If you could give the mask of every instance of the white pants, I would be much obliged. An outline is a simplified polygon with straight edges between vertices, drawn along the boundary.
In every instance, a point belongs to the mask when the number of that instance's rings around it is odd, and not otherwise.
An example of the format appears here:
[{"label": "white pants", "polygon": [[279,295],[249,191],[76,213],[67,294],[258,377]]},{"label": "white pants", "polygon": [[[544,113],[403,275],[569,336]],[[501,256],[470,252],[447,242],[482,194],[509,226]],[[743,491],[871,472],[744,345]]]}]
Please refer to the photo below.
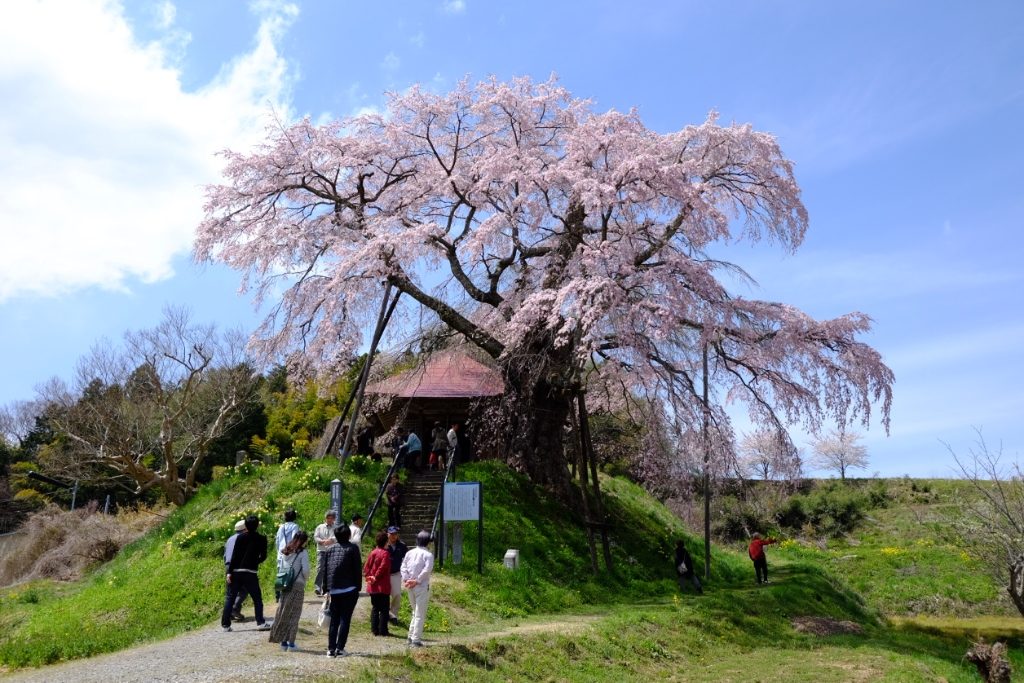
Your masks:
[{"label": "white pants", "polygon": [[398,618],[401,602],[402,593],[401,576],[401,572],[395,572],[390,575],[391,590],[390,597],[389,617],[397,619]]},{"label": "white pants", "polygon": [[425,586],[417,586],[408,590],[410,603],[412,608],[412,616],[409,629],[408,637],[411,642],[416,642],[421,640],[424,625],[426,617],[429,594],[429,585]]}]

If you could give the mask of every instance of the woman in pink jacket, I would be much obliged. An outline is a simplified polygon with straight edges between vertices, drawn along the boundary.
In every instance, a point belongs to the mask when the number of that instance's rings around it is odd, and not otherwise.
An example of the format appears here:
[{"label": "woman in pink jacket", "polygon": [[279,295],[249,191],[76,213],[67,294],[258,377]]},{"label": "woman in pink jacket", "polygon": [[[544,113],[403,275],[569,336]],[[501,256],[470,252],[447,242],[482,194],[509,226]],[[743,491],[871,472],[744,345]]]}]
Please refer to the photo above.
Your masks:
[{"label": "woman in pink jacket", "polygon": [[371,601],[371,630],[375,636],[389,636],[388,628],[389,606],[391,587],[390,575],[391,571],[391,562],[390,555],[385,548],[388,538],[386,531],[379,531],[375,537],[375,548],[368,556],[364,566],[364,574],[366,581],[367,592]]}]

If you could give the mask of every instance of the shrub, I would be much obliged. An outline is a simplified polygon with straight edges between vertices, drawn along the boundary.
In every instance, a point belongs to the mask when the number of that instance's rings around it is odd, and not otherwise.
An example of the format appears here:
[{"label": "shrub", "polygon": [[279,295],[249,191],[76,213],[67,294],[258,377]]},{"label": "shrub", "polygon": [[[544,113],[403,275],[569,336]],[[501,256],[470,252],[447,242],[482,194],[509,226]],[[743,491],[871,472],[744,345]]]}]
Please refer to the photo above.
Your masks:
[{"label": "shrub", "polygon": [[129,510],[117,515],[106,515],[84,508],[73,511],[62,510],[51,505],[30,516],[23,525],[24,534],[0,561],[0,585],[36,578],[50,578],[65,581],[80,578],[88,568],[98,563],[110,560],[124,546],[139,537],[161,519],[159,515],[139,513]]},{"label": "shrub", "polygon": [[713,531],[718,537],[728,540],[746,539],[756,531],[762,531],[770,526],[769,520],[762,512],[751,505],[731,496],[721,498],[719,515],[713,522]]}]

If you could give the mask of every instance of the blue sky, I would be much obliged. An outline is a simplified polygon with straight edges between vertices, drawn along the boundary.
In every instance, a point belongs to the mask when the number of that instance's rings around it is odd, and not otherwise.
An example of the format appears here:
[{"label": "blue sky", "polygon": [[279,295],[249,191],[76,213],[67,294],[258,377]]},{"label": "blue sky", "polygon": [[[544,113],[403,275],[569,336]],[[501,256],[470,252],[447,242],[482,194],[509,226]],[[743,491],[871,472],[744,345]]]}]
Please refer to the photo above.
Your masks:
[{"label": "blue sky", "polygon": [[812,220],[807,240],[796,256],[739,244],[724,253],[755,276],[761,288],[747,294],[794,304],[821,318],[861,309],[877,321],[872,342],[896,372],[892,434],[873,424],[866,438],[874,472],[949,477],[952,463],[941,440],[963,453],[972,443],[976,426],[1010,457],[1024,453],[1024,308],[1018,296],[1024,285],[1024,198],[1017,169],[1024,142],[1024,3],[616,2],[486,2],[482,0],[429,0],[371,3],[342,1],[229,3],[78,0],[43,2],[5,3],[0,11],[0,302],[0,404],[32,397],[34,386],[53,375],[67,376],[92,342],[156,323],[165,304],[187,304],[199,320],[251,328],[258,319],[232,271],[191,265],[188,247],[201,210],[203,184],[217,180],[216,149],[244,149],[258,141],[269,116],[321,119],[381,107],[384,92],[418,83],[443,91],[463,77],[557,76],[575,95],[593,99],[596,110],[637,108],[648,127],[664,132],[703,120],[709,110],[776,134],[796,170]]}]

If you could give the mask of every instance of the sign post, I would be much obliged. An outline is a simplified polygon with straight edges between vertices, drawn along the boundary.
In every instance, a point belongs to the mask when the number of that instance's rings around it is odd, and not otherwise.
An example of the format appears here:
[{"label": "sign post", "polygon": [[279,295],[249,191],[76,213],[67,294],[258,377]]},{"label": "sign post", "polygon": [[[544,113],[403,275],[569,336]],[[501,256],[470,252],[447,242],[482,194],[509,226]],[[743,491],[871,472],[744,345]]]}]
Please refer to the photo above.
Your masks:
[{"label": "sign post", "polygon": [[330,489],[331,502],[330,505],[331,509],[335,512],[336,520],[340,523],[342,518],[341,516],[343,497],[343,484],[340,479],[335,479],[331,482]]},{"label": "sign post", "polygon": [[[478,572],[482,574],[483,554],[483,517],[482,486],[481,482],[450,482],[445,484],[442,499],[442,538],[444,538],[444,523],[450,522],[477,521],[478,531]],[[453,562],[457,564],[461,562],[461,525],[457,525],[455,551],[453,555]],[[446,548],[442,547],[442,553],[446,552]]]}]

